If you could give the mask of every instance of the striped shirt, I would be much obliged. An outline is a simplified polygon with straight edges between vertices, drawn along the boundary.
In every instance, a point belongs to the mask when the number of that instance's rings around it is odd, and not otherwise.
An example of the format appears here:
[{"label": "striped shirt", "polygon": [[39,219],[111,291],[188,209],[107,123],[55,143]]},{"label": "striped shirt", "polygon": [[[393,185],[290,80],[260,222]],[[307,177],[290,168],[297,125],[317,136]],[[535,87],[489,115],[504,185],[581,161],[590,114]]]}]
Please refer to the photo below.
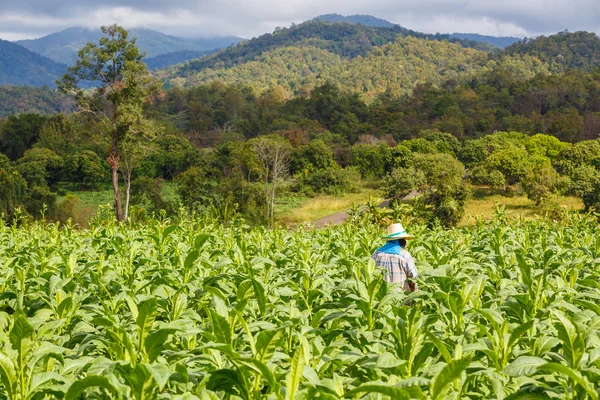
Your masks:
[{"label": "striped shirt", "polygon": [[404,290],[410,290],[408,286],[407,278],[414,278],[419,275],[415,266],[414,260],[408,251],[404,249],[398,254],[393,254],[377,251],[371,256],[375,261],[377,266],[384,269],[386,283],[396,283],[402,286]]}]

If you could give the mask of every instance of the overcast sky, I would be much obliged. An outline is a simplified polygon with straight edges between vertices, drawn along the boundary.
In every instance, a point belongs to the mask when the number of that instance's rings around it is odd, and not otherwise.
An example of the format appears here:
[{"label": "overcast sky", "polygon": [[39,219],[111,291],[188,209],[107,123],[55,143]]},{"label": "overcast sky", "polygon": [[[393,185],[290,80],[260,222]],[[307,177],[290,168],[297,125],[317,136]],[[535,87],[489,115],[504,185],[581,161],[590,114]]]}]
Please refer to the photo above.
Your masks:
[{"label": "overcast sky", "polygon": [[191,37],[223,35],[234,35],[248,38],[272,31],[276,26],[289,26],[292,22],[299,23],[324,13],[355,14],[373,15],[415,30],[429,33],[442,32],[472,32],[500,36],[534,36],[554,33],[567,29],[571,31],[583,30],[600,32],[600,0],[355,0],[112,0],[0,0],[0,38],[7,40],[38,37],[73,26],[96,27],[116,22],[127,27],[142,26],[170,34]]}]

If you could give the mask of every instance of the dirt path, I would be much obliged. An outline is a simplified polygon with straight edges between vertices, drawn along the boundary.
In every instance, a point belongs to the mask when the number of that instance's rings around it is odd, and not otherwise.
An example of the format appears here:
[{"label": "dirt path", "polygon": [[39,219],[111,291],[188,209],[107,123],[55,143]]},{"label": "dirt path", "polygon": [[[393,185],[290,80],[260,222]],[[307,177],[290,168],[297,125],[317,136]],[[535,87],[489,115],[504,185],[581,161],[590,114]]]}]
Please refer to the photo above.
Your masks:
[{"label": "dirt path", "polygon": [[[315,227],[323,227],[326,225],[334,225],[342,223],[349,218],[349,214],[346,212],[338,212],[340,213],[333,214],[322,218],[315,221],[314,222]],[[389,206],[389,199],[384,199],[378,206],[378,208],[383,208]],[[408,195],[401,200],[407,200],[415,197],[419,192],[413,191]],[[362,206],[361,210],[366,208],[366,206]]]}]

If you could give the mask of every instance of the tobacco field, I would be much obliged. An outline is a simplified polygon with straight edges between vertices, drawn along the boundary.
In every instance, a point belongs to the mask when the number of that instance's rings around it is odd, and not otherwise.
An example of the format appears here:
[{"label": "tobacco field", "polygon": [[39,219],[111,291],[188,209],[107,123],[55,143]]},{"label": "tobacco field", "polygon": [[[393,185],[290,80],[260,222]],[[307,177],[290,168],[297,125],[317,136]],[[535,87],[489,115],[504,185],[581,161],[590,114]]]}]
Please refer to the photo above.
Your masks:
[{"label": "tobacco field", "polygon": [[293,231],[246,226],[241,220],[222,225],[206,219],[190,218],[175,224],[161,219],[142,225],[95,224],[88,230],[34,223],[23,226],[0,225],[0,399],[314,399],[599,399],[600,375],[600,227],[595,219],[574,214],[561,221],[508,221],[500,214],[494,220],[452,230],[408,224],[407,229],[418,237],[408,244],[419,269],[419,291],[410,295],[387,285],[369,257],[383,243],[379,238],[385,229],[356,219],[339,226],[316,230],[302,227]]}]

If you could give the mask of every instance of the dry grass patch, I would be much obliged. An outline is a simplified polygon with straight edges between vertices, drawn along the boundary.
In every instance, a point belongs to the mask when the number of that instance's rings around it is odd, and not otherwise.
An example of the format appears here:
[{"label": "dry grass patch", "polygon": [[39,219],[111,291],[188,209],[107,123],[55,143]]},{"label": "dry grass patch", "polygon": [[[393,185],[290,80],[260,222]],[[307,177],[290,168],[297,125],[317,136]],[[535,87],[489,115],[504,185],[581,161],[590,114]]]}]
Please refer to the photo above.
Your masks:
[{"label": "dry grass patch", "polygon": [[364,204],[368,202],[371,197],[378,199],[382,199],[380,191],[373,189],[366,188],[357,193],[353,193],[336,196],[323,195],[308,199],[304,201],[297,207],[283,211],[277,215],[278,222],[284,225],[309,221],[314,221],[327,216],[341,212],[349,211],[353,204]]}]

